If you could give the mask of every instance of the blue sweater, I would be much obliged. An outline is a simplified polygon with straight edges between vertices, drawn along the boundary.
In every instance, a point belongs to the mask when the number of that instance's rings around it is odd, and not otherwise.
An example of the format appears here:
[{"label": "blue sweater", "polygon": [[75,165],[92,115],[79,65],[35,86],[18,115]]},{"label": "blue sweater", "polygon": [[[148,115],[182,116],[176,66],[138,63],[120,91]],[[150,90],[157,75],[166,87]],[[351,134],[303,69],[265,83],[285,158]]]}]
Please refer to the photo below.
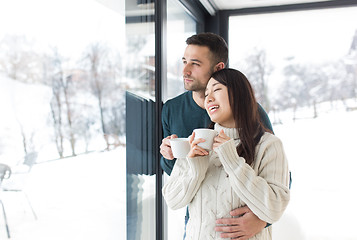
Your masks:
[{"label": "blue sweater", "polygon": [[[172,99],[167,101],[164,105],[162,111],[162,116],[163,136],[166,137],[175,134],[179,137],[187,137],[191,135],[193,130],[197,128],[206,128],[210,126],[211,121],[205,109],[203,109],[199,106],[196,103],[193,99],[191,91],[187,91],[182,94]],[[169,175],[170,175],[176,160],[168,160],[162,157],[161,158],[160,163],[163,170]],[[273,131],[271,123],[267,114],[262,107],[258,103],[258,108],[261,118],[261,120],[265,127]]]}]

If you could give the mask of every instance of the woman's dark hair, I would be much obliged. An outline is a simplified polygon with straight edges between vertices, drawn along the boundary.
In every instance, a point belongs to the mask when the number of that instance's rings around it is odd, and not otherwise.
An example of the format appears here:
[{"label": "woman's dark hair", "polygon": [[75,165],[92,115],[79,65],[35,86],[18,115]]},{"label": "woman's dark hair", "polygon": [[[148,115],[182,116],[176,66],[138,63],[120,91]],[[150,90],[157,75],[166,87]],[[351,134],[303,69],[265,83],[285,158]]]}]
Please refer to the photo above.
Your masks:
[{"label": "woman's dark hair", "polygon": [[239,133],[240,143],[237,147],[237,151],[240,156],[245,158],[247,164],[251,165],[254,161],[256,145],[259,143],[261,137],[266,131],[271,132],[262,125],[258,109],[258,104],[255,98],[254,91],[250,83],[245,75],[239,71],[234,69],[226,68],[213,73],[212,78],[227,87],[229,100],[238,133]]},{"label": "woman's dark hair", "polygon": [[227,65],[228,59],[228,47],[226,41],[220,36],[216,34],[208,32],[203,32],[205,33],[201,33],[190,36],[192,37],[187,38],[186,43],[188,45],[193,45],[204,46],[208,47],[210,51],[212,54],[212,61],[214,65],[220,62],[222,62],[226,65]]}]

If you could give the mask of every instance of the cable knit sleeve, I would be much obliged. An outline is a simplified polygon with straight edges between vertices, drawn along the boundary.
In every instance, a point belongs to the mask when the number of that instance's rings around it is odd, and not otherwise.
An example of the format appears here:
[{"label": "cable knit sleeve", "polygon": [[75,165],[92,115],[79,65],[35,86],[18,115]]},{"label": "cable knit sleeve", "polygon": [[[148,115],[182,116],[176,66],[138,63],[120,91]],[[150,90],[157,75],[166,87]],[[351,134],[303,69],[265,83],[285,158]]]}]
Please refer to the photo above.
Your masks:
[{"label": "cable knit sleeve", "polygon": [[177,159],[172,172],[167,182],[163,187],[162,192],[166,202],[169,207],[174,210],[187,206],[192,200],[199,188],[206,174],[208,168],[209,162],[208,156],[201,156],[203,157],[187,158],[188,159],[183,158]]},{"label": "cable knit sleeve", "polygon": [[228,141],[215,149],[224,168],[229,177],[230,184],[235,192],[241,199],[252,211],[256,215],[262,220],[271,223],[275,222],[280,218],[288,204],[290,198],[290,194],[288,186],[289,180],[289,174],[288,165],[281,141],[276,136],[269,134],[264,134],[256,149],[256,159],[253,167],[245,163],[245,158],[239,157],[233,140]]}]

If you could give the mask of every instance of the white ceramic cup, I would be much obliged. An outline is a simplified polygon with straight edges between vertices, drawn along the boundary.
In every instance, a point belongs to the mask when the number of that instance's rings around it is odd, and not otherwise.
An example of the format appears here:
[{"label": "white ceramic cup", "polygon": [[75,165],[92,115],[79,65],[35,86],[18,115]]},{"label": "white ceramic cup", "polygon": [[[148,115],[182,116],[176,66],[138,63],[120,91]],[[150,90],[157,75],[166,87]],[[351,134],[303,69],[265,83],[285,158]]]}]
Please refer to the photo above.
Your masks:
[{"label": "white ceramic cup", "polygon": [[172,151],[175,158],[186,158],[186,157],[190,150],[190,146],[188,138],[174,138],[169,140],[170,142]]},{"label": "white ceramic cup", "polygon": [[212,150],[213,148],[214,137],[218,135],[217,131],[213,130],[214,129],[201,128],[199,129],[194,129],[195,135],[195,139],[201,138],[206,140],[205,141],[198,144],[198,146],[199,146],[207,150]]}]

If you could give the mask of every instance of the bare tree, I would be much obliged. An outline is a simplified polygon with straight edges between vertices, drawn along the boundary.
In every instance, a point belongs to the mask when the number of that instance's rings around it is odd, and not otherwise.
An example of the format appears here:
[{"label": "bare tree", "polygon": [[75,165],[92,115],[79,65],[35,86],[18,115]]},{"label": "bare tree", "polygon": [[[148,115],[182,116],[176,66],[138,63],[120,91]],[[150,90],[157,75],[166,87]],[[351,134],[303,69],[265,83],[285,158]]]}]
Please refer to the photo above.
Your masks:
[{"label": "bare tree", "polygon": [[109,52],[109,48],[105,45],[98,43],[94,43],[88,47],[88,49],[85,55],[84,60],[89,69],[89,79],[90,87],[92,94],[96,97],[97,101],[97,105],[99,110],[100,120],[102,133],[108,150],[110,146],[110,136],[116,133],[111,132],[112,129],[108,126],[110,115],[108,114],[110,110],[112,105],[115,104],[115,98],[112,97],[118,94],[119,84],[116,83],[116,73],[117,71],[115,65],[116,61],[110,56]]},{"label": "bare tree", "polygon": [[38,154],[38,150],[36,149],[36,145],[34,139],[36,132],[33,130],[27,134],[23,126],[19,120],[18,121],[22,138],[23,147],[24,151],[24,159],[19,160],[17,164],[24,164],[29,165],[31,160],[31,164],[34,164],[36,160]]},{"label": "bare tree", "polygon": [[92,92],[97,99],[98,108],[100,113],[100,119],[102,131],[105,140],[108,147],[109,147],[108,140],[106,136],[108,133],[105,126],[104,117],[104,108],[103,103],[104,93],[104,89],[105,85],[102,78],[101,73],[101,68],[105,61],[105,58],[107,53],[105,49],[98,43],[90,46],[90,48],[87,57],[89,61],[90,67],[90,84]]},{"label": "bare tree", "polygon": [[353,94],[353,96],[357,101],[357,30],[356,30],[348,53],[344,60],[346,67],[348,73],[351,78],[351,86],[350,88]]},{"label": "bare tree", "polygon": [[[66,60],[64,57],[59,54],[56,48],[52,48],[52,55],[44,58],[44,59],[48,59],[44,65],[44,78],[49,79],[51,81],[46,81],[52,89],[53,97],[51,104],[52,113],[55,127],[57,134],[57,138],[59,138],[58,149],[63,152],[63,143],[64,139],[68,139],[70,143],[72,153],[72,157],[76,155],[75,145],[76,143],[76,138],[75,131],[73,125],[73,117],[74,113],[73,106],[73,101],[71,101],[75,94],[72,78],[73,78],[73,74],[68,69],[64,69],[63,65]],[[65,124],[62,119],[63,115],[67,121]]]},{"label": "bare tree", "polygon": [[9,78],[20,81],[25,82],[38,82],[40,79],[39,72],[40,66],[40,61],[38,55],[32,50],[34,43],[28,40],[26,36],[6,35],[0,43],[1,52],[0,55],[0,70],[4,72]]},{"label": "bare tree", "polygon": [[55,141],[58,153],[61,159],[62,158],[64,157],[64,145],[63,147],[64,138],[62,130],[62,118],[61,114],[62,110],[62,106],[60,94],[61,94],[58,84],[55,83],[58,82],[54,80],[53,82],[52,89],[53,95],[52,99],[50,103],[51,112],[53,123],[55,135]]},{"label": "bare tree", "polygon": [[258,100],[265,110],[268,112],[270,111],[270,106],[271,104],[268,95],[269,91],[268,86],[268,80],[271,73],[273,69],[272,65],[268,63],[265,49],[254,49],[250,55],[246,58],[247,68],[243,70],[254,87],[256,96]]},{"label": "bare tree", "polygon": [[293,64],[285,67],[284,74],[287,80],[290,84],[290,88],[294,85],[295,98],[294,113],[298,107],[307,106],[313,104],[311,103],[316,103],[314,96],[311,92],[314,86],[312,72],[313,70],[304,65],[297,64]]},{"label": "bare tree", "polygon": [[63,123],[62,122],[62,110],[61,91],[59,81],[61,77],[60,72],[59,74],[52,76],[52,95],[53,93],[52,99],[50,103],[52,117],[54,129],[55,131],[55,141],[58,153],[61,159],[64,157],[64,149],[63,144],[64,138],[62,128]]},{"label": "bare tree", "polygon": [[64,98],[67,111],[66,110],[66,115],[67,117],[70,141],[71,148],[72,152],[72,156],[74,156],[76,155],[75,150],[75,146],[76,140],[73,127],[72,111],[71,107],[70,96],[71,95],[70,90],[72,76],[70,75],[66,77],[62,77],[62,82],[61,80],[62,87],[61,85],[64,94]]},{"label": "bare tree", "polygon": [[[319,65],[309,64],[310,65],[294,63],[286,66],[284,70],[285,80],[278,95],[281,96],[278,100],[286,103],[284,107],[294,107],[295,109],[306,106],[313,108],[313,117],[317,117],[318,113],[317,104],[326,101],[330,101],[336,99],[336,97],[342,93],[337,89],[341,87],[342,80],[346,73],[340,66],[342,65],[337,62],[332,63],[318,64]],[[289,105],[293,99],[294,103],[293,105]],[[292,95],[288,93],[295,93]]]}]

